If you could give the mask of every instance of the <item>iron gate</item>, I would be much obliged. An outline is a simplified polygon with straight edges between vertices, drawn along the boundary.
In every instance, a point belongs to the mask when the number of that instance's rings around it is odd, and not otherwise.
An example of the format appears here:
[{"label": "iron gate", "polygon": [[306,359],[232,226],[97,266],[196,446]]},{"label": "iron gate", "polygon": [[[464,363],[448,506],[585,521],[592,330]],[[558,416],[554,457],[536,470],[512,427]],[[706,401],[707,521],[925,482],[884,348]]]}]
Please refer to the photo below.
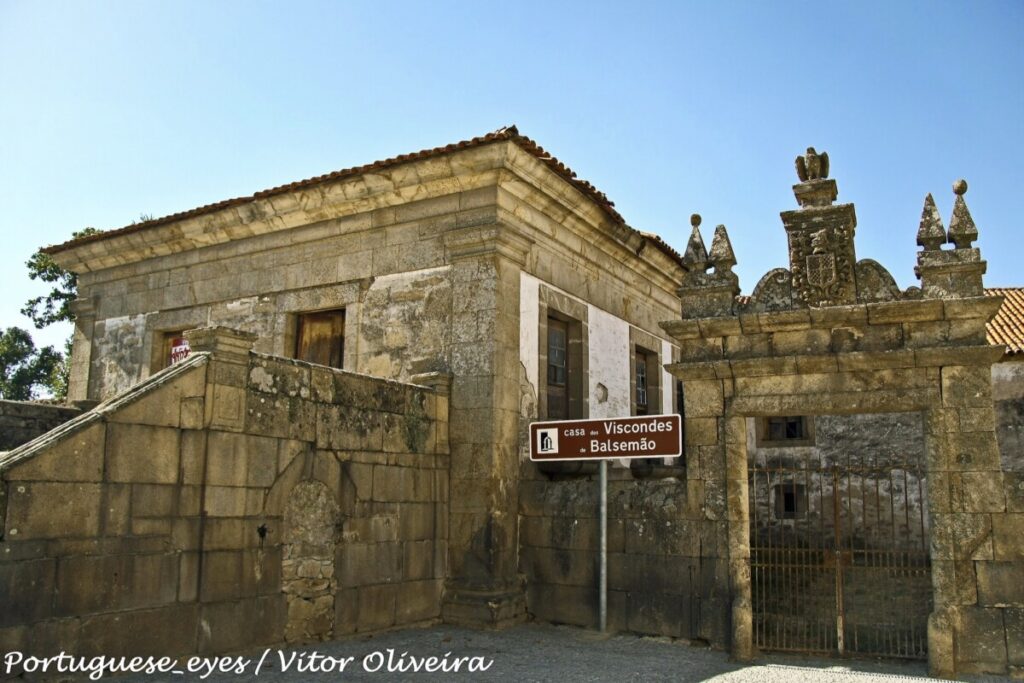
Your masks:
[{"label": "iron gate", "polygon": [[909,658],[925,658],[927,643],[927,621],[932,605],[924,472],[920,463],[890,461],[883,467],[853,463],[848,455],[843,462],[824,461],[819,457],[774,456],[762,449],[750,465],[751,572],[755,645],[761,649],[833,654],[851,653]]}]

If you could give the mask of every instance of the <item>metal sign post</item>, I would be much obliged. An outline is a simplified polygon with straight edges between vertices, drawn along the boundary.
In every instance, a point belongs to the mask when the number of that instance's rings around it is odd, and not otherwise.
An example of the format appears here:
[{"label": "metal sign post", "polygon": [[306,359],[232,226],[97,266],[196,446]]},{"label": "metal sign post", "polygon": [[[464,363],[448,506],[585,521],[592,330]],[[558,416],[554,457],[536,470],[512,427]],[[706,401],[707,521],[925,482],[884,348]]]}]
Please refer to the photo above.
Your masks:
[{"label": "metal sign post", "polygon": [[607,460],[620,459],[663,457],[678,457],[682,452],[682,422],[678,414],[618,418],[537,422],[530,425],[530,458],[534,461],[559,461],[600,460],[600,502],[599,619],[601,632],[607,631],[607,525],[608,506],[607,491]]},{"label": "metal sign post", "polygon": [[599,590],[599,615],[600,631],[604,634],[607,630],[607,460],[601,460],[600,465],[600,567]]}]

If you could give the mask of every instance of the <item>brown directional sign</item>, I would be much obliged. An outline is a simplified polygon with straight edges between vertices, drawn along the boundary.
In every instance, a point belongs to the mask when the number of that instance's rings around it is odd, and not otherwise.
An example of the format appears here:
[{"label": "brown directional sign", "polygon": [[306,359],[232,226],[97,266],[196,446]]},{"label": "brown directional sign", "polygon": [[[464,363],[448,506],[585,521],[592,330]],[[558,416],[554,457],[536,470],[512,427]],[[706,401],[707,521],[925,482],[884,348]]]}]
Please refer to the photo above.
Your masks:
[{"label": "brown directional sign", "polygon": [[535,461],[588,460],[630,458],[675,457],[682,454],[682,433],[680,415],[670,414],[614,418],[541,422],[532,423],[530,427],[530,458]]}]

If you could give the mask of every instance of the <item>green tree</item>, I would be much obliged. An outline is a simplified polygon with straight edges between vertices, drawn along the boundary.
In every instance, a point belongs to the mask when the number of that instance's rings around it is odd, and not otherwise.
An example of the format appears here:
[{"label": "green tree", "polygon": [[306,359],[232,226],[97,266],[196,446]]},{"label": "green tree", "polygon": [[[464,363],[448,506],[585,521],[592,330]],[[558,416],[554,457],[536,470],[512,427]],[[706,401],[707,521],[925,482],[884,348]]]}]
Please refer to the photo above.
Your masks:
[{"label": "green tree", "polygon": [[[38,250],[26,263],[30,279],[54,284],[49,294],[30,299],[20,312],[30,318],[37,329],[42,329],[49,325],[59,322],[73,322],[74,316],[70,309],[70,304],[77,296],[77,276],[57,264],[50,255]],[[94,228],[88,227],[81,231],[77,231],[72,234],[73,240],[101,232]]]},{"label": "green tree", "polygon": [[[70,305],[77,297],[77,276],[57,264],[50,255],[39,250],[26,263],[30,279],[54,284],[50,293],[30,299],[20,312],[30,318],[37,329],[42,329],[57,322],[74,322],[74,315],[70,309]],[[68,386],[72,337],[65,342],[65,354],[54,351],[59,360],[49,379],[44,385],[51,390],[56,398],[66,398]],[[72,232],[72,240],[96,234],[103,231],[87,226],[84,230]],[[131,225],[153,220],[152,214],[141,213],[137,220],[132,221]]]},{"label": "green tree", "polygon": [[38,387],[52,387],[55,374],[61,364],[62,355],[50,346],[37,350],[29,332],[17,327],[9,327],[0,332],[0,398],[11,400],[30,400],[36,397]]}]

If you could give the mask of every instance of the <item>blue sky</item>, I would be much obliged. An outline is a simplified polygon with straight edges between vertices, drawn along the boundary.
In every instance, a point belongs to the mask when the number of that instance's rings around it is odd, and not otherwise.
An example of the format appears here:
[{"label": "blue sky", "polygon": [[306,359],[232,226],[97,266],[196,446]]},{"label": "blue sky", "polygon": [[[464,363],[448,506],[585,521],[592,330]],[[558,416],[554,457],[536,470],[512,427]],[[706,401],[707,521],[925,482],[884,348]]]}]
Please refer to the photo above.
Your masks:
[{"label": "blue sky", "polygon": [[[915,235],[925,194],[931,191],[948,222],[954,179],[965,177],[990,286],[1024,285],[1020,200],[1024,186],[1024,3],[1020,2],[665,2],[188,2],[49,2],[0,0],[0,278],[0,327],[32,325],[17,311],[44,287],[28,279],[23,263],[38,246],[65,241],[74,229],[122,227],[143,213],[159,216],[349,166],[472,137],[512,123],[610,196],[631,226],[660,234],[682,251],[691,212],[703,214],[707,241],[715,223],[727,224],[738,257],[741,286],[747,294],[765,270],[788,264],[779,211],[795,208],[793,158],[810,145],[829,152],[841,199],[858,205],[858,257],[878,259],[904,287],[914,283]],[[41,343],[61,345],[67,327],[35,333]]]}]

